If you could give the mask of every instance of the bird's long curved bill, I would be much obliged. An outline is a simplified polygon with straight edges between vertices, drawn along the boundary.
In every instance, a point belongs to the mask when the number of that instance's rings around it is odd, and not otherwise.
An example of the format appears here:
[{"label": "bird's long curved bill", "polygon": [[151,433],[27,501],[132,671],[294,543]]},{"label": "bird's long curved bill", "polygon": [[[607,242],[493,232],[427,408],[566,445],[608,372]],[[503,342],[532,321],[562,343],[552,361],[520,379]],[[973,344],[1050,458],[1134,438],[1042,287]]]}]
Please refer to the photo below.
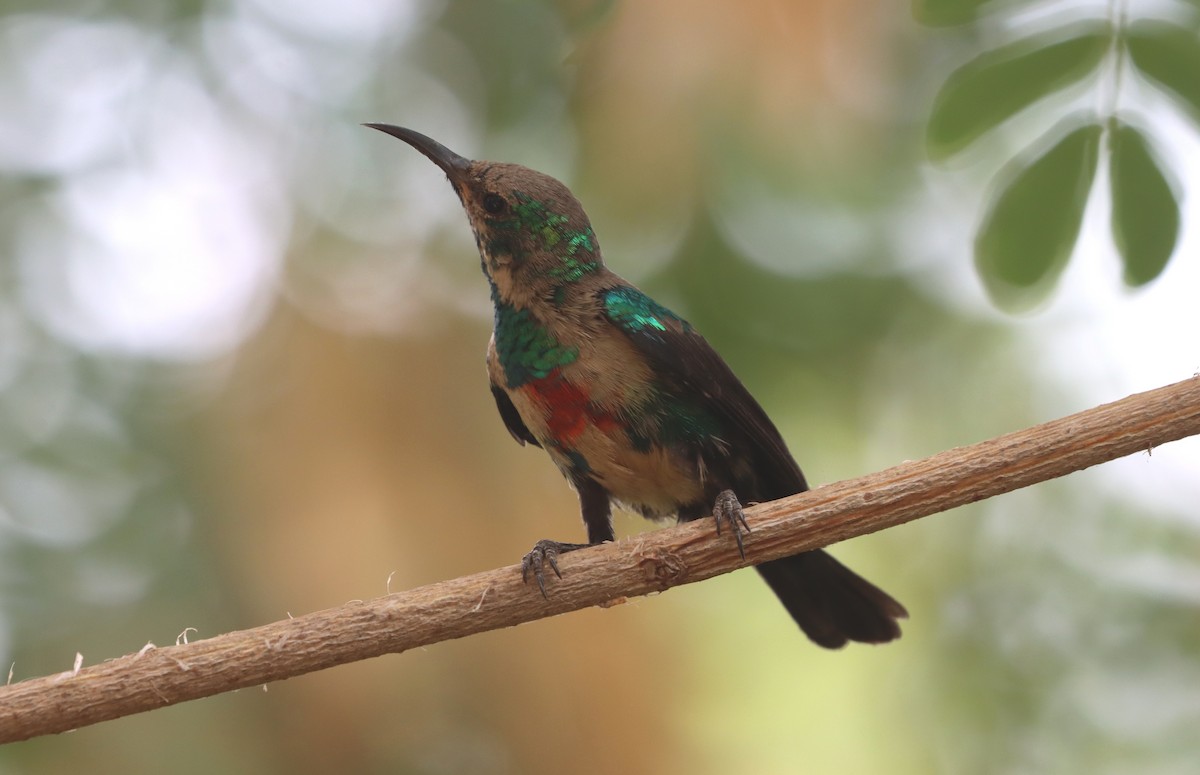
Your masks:
[{"label": "bird's long curved bill", "polygon": [[393,136],[407,143],[419,151],[445,172],[452,182],[460,181],[470,168],[471,161],[457,154],[431,138],[413,130],[384,123],[365,123],[364,126],[375,129]]}]

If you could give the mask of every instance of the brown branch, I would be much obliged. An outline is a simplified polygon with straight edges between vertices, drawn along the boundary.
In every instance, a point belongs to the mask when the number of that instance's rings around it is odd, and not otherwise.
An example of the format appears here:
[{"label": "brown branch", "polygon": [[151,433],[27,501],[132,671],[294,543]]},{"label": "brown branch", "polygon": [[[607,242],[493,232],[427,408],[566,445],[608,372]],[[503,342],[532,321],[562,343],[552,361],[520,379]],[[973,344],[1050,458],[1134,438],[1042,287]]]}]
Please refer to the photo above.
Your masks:
[{"label": "brown branch", "polygon": [[[716,538],[710,521],[702,520],[570,554],[562,559],[563,580],[551,579],[548,602],[521,581],[518,568],[510,566],[186,644],[149,649],[89,667],[0,687],[0,744],[63,731],[176,703],[295,676],[320,669],[517,624],[706,579],[744,566],[728,533]],[[870,533],[1200,433],[1200,378],[1194,378],[1024,430],[748,509],[753,532],[746,542],[747,561],[758,563]]]}]

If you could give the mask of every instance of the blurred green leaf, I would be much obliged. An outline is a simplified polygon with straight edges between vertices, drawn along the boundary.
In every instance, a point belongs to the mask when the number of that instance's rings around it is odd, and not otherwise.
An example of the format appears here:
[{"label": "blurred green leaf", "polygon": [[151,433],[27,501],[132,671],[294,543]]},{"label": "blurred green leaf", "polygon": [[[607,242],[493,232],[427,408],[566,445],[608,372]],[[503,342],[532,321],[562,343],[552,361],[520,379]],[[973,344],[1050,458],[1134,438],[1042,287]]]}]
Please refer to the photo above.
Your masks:
[{"label": "blurred green leaf", "polygon": [[1137,128],[1124,124],[1117,124],[1112,135],[1111,153],[1112,226],[1114,241],[1123,261],[1125,282],[1132,286],[1140,286],[1156,278],[1165,267],[1176,246],[1180,227],[1180,205],[1174,189],[1151,152],[1148,141]]},{"label": "blurred green leaf", "polygon": [[950,26],[969,22],[977,18],[981,7],[988,4],[991,0],[914,0],[913,7],[913,16],[919,23],[930,26]]},{"label": "blurred green leaf", "polygon": [[1134,63],[1141,73],[1175,97],[1196,121],[1200,121],[1200,36],[1195,31],[1164,22],[1142,21],[1133,24],[1125,34],[1126,45]]},{"label": "blurred green leaf", "polygon": [[1072,37],[1061,41],[1062,31],[1026,39],[980,56],[951,74],[935,99],[927,131],[929,154],[935,158],[945,158],[963,149],[984,133],[1039,99],[1076,81],[1095,69],[1109,46],[1112,32],[1107,24],[1098,23],[1077,26]]},{"label": "blurred green leaf", "polygon": [[1094,120],[1064,136],[1048,151],[1029,164],[1019,160],[1011,164],[1008,182],[996,189],[975,243],[977,268],[995,303],[1011,309],[1027,308],[1041,300],[1053,286],[1071,253],[1079,232],[1088,195],[1095,175],[1101,126]]}]

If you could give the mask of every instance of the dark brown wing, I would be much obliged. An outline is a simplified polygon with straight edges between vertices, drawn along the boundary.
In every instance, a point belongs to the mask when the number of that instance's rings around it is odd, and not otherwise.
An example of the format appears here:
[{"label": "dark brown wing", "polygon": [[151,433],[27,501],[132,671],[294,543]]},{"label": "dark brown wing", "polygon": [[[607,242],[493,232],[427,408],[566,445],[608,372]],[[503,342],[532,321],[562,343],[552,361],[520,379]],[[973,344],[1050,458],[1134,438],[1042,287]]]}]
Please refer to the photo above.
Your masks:
[{"label": "dark brown wing", "polygon": [[732,437],[725,440],[736,456],[749,456],[759,485],[757,492],[741,494],[747,499],[762,500],[774,499],[806,490],[807,483],[780,434],[763,409],[709,343],[684,320],[631,285],[620,285],[600,291],[601,304],[605,314],[652,363],[658,380],[668,390],[696,405]]},{"label": "dark brown wing", "polygon": [[[719,355],[689,324],[633,287],[622,285],[600,292],[605,315],[652,361],[659,382],[683,397],[699,397],[699,407],[716,421],[723,434],[728,430],[731,459],[747,458],[753,474],[732,484],[739,497],[760,500],[771,500],[807,490],[806,481],[773,423]],[[822,551],[811,551],[762,564],[757,568],[808,638],[825,648],[839,648],[849,640],[881,644],[901,636],[896,619],[908,616],[903,605]]]},{"label": "dark brown wing", "polygon": [[525,424],[515,406],[504,390],[494,383],[490,386],[500,415],[507,429],[517,442],[523,445],[529,443],[538,447],[542,447]]}]

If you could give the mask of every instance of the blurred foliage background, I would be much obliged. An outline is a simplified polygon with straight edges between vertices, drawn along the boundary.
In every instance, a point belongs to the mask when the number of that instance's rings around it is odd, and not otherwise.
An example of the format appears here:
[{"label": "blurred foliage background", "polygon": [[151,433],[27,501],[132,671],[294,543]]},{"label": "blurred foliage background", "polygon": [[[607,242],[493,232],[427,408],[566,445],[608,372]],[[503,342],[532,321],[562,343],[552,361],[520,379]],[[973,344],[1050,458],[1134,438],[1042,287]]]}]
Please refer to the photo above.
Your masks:
[{"label": "blurred foliage background", "polygon": [[[1200,367],[1196,217],[1199,145],[1178,106],[1130,74],[1114,94],[1111,71],[1048,104],[1035,84],[1019,111],[980,99],[967,153],[948,153],[929,117],[969,77],[996,76],[978,58],[1029,33],[1150,13],[1195,34],[1196,4],[929,0],[912,6],[868,0],[466,2],[130,2],[0,2],[0,665],[18,681],[158,645],[258,624],[399,589],[515,562],[536,539],[582,537],[574,497],[540,451],[517,448],[496,416],[482,366],[491,310],[465,219],[445,179],[422,156],[358,124],[381,120],[422,130],[466,156],[521,162],[564,178],[586,204],[611,265],[704,330],[776,420],[812,482],[828,482],[1008,431],[1190,375]],[[807,643],[753,573],[741,572],[611,609],[590,611],[0,748],[0,773],[99,772],[685,773],[1192,772],[1200,752],[1200,492],[1197,444],[1186,442],[835,548],[837,554],[906,603],[913,616],[898,644],[825,653]],[[1156,200],[1182,209],[1176,259],[1135,293],[1120,284],[1128,243],[1112,244],[1105,187],[1071,201],[1081,223],[1073,260],[1035,314],[1014,318],[995,310],[972,258],[973,234],[1006,184],[1000,170],[1077,105],[1136,109],[1172,182]],[[650,527],[625,515],[621,535]]]}]

